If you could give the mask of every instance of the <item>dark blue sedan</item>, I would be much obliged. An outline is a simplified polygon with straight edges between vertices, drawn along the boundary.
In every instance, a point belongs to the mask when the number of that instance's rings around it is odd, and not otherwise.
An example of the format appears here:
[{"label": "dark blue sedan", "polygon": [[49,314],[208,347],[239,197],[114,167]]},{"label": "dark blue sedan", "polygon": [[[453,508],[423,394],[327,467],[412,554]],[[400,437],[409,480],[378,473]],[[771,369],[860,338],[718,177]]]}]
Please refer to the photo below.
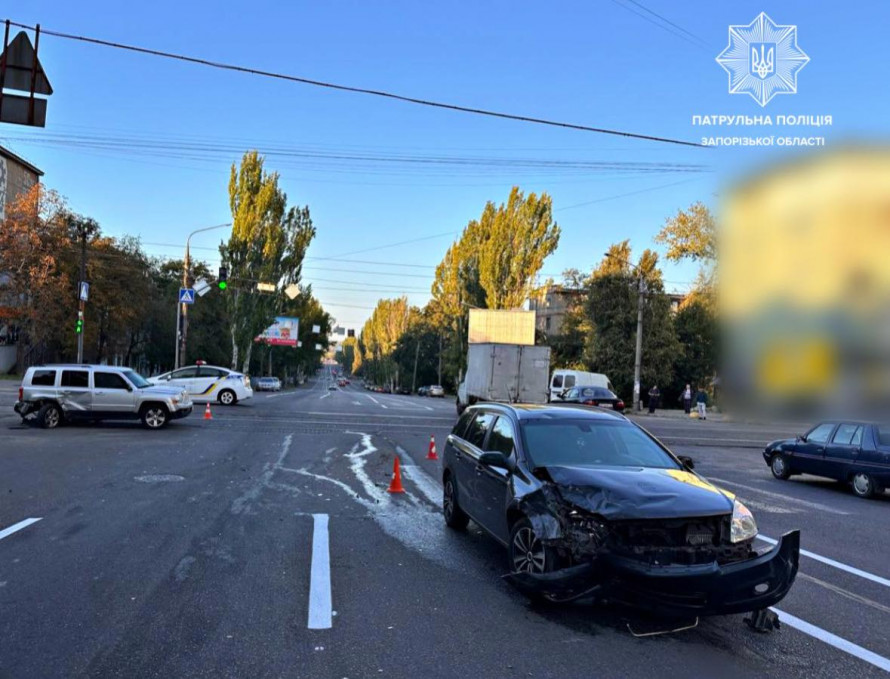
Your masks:
[{"label": "dark blue sedan", "polygon": [[773,474],[778,479],[784,480],[795,474],[811,474],[850,483],[854,493],[860,497],[867,498],[881,494],[890,483],[890,425],[856,421],[828,421],[820,423],[804,434],[792,439],[772,441],[765,449],[763,455]]}]

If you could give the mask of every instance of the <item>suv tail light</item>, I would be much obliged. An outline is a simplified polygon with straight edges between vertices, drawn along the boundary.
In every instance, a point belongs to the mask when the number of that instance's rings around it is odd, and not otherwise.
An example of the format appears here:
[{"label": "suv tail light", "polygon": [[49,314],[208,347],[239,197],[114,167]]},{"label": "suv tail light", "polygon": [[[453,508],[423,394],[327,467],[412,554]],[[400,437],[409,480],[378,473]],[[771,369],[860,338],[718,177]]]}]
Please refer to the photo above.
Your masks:
[{"label": "suv tail light", "polygon": [[21,385],[18,389],[18,400],[21,401],[23,400],[23,388]]},{"label": "suv tail light", "polygon": [[625,404],[622,400],[618,400],[615,405],[615,409],[622,410],[625,408]]}]

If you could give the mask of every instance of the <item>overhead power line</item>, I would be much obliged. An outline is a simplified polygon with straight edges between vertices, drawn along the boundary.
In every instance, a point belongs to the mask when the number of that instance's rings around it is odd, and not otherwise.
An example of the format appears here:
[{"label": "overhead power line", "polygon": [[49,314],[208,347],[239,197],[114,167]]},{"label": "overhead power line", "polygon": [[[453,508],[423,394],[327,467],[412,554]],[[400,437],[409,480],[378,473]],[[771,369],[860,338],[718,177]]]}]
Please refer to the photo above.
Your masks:
[{"label": "overhead power line", "polygon": [[[636,15],[646,21],[679,38],[691,44],[700,49],[707,49],[707,44],[703,39],[641,4],[635,0],[624,0],[631,3],[645,12],[645,14],[629,6],[618,0],[611,1],[623,9]],[[653,19],[646,14],[656,17],[658,20]]]},{"label": "overhead power line", "polygon": [[[41,27],[41,34],[66,39],[196,64],[218,69],[277,79],[336,90],[368,95],[429,107],[535,124],[624,137],[656,142],[705,148],[698,143],[677,139],[590,126],[466,106],[402,95],[387,91],[344,85],[244,66],[212,61],[207,59],[84,36],[70,34]],[[11,25],[30,30],[37,30],[34,26],[11,21]]]}]

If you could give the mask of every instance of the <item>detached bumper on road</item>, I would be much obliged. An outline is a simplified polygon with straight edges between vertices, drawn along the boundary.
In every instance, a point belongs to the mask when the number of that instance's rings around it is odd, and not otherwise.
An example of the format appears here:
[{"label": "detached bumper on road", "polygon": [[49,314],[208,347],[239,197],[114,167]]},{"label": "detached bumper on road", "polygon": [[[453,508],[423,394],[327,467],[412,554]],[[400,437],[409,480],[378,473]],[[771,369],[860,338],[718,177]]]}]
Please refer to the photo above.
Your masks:
[{"label": "detached bumper on road", "polygon": [[594,562],[542,575],[512,574],[508,578],[522,590],[562,599],[573,594],[596,590],[598,595],[656,614],[672,616],[703,616],[742,613],[769,607],[780,601],[790,590],[798,571],[800,534],[798,530],[785,534],[774,548],[760,556],[723,566],[715,562],[694,566],[651,566],[613,555],[605,555]]}]

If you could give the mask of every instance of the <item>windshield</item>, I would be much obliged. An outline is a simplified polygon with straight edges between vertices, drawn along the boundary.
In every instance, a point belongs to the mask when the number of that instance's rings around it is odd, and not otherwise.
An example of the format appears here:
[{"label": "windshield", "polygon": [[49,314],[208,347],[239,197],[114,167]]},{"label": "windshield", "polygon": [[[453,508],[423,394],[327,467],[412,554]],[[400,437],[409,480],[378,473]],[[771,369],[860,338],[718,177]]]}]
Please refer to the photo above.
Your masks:
[{"label": "windshield", "polygon": [[589,419],[555,420],[532,420],[521,423],[526,452],[532,467],[563,466],[616,466],[679,469],[680,465],[648,435],[640,429],[625,422],[598,421]]},{"label": "windshield", "polygon": [[145,388],[153,385],[146,380],[143,376],[131,370],[127,370],[122,373],[135,387],[140,388]]}]

